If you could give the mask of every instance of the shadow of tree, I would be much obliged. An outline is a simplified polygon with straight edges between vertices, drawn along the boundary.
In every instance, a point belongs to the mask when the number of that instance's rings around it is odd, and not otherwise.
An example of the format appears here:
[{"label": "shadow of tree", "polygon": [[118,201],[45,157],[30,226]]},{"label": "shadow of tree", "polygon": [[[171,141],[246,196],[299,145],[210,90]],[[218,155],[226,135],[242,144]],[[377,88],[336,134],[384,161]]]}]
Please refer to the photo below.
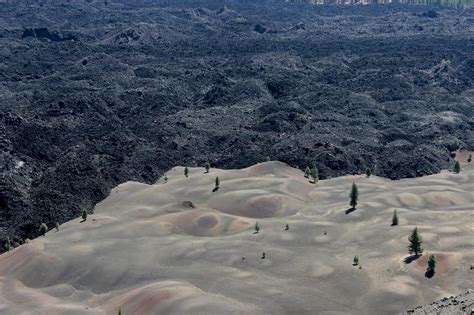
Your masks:
[{"label": "shadow of tree", "polygon": [[411,255],[409,256],[404,259],[404,263],[407,264],[409,264],[420,257],[420,255]]},{"label": "shadow of tree", "polygon": [[428,268],[426,272],[425,273],[425,277],[430,278],[432,278],[433,277],[435,273],[434,270],[433,270],[429,268]]},{"label": "shadow of tree", "polygon": [[345,212],[345,214],[349,214],[355,211],[357,209],[352,207],[350,208],[348,208]]},{"label": "shadow of tree", "polygon": [[213,192],[215,192],[219,190],[219,187],[215,187],[212,191]]}]

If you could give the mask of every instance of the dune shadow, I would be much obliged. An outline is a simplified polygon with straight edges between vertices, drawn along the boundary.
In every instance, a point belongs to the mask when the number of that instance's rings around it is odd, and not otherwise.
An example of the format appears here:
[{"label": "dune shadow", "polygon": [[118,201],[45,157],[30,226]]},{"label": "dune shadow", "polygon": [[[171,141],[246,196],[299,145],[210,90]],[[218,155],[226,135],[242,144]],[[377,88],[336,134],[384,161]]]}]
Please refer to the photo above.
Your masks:
[{"label": "dune shadow", "polygon": [[215,187],[212,191],[213,192],[215,192],[219,190],[219,187]]},{"label": "dune shadow", "polygon": [[409,264],[420,257],[420,255],[411,255],[409,256],[404,259],[404,263],[407,264]]},{"label": "dune shadow", "polygon": [[357,209],[352,207],[350,209],[349,207],[346,211],[345,209],[345,214],[349,214],[355,211]]}]

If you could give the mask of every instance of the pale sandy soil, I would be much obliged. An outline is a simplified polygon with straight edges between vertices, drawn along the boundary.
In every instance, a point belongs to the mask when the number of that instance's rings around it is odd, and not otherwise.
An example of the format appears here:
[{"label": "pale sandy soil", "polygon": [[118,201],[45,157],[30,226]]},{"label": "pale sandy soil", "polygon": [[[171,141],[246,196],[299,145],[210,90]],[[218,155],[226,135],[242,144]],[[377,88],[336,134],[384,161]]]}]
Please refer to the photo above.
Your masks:
[{"label": "pale sandy soil", "polygon": [[[151,185],[129,182],[115,188],[107,199],[96,206],[94,214],[81,224],[79,218],[62,225],[59,232],[54,231],[0,256],[0,314],[116,314],[120,307],[123,314],[391,314],[474,288],[474,271],[469,269],[474,260],[474,169],[464,162],[461,174],[443,173],[422,178],[393,181],[373,176],[345,176],[310,184],[300,171],[278,162],[266,162],[241,170],[213,170],[206,175],[201,168],[191,169],[187,179],[181,166],[168,171],[168,182]],[[407,257],[407,238],[414,226],[418,226],[425,243],[425,255],[410,263],[403,262]],[[356,210],[347,214],[349,189],[353,181],[359,186],[361,202]],[[425,278],[427,253],[436,254],[439,264],[434,278]],[[390,226],[393,209],[399,212],[400,226]],[[362,269],[351,264],[355,254],[359,256]],[[213,192],[215,176],[220,178],[220,189]],[[256,220],[262,227],[259,234],[253,234]],[[290,230],[284,231],[285,224],[289,224]],[[260,259],[264,251],[267,259]]]}]

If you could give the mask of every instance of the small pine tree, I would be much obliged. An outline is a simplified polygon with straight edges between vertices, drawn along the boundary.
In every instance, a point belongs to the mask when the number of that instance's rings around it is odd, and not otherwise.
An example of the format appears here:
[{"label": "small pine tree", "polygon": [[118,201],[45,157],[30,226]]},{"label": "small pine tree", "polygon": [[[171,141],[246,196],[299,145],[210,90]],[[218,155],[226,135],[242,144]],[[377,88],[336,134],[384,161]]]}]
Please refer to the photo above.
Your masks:
[{"label": "small pine tree", "polygon": [[428,267],[427,269],[428,273],[434,274],[435,272],[436,265],[437,261],[435,255],[431,254],[428,259]]},{"label": "small pine tree", "polygon": [[215,181],[215,188],[219,188],[220,184],[220,181],[218,176],[216,176]]},{"label": "small pine tree", "polygon": [[356,255],[353,259],[353,265],[355,266],[359,265],[359,257]]},{"label": "small pine tree", "polygon": [[399,224],[398,213],[397,215],[397,210],[395,209],[393,213],[392,220],[392,226],[395,226]]},{"label": "small pine tree", "polygon": [[5,247],[5,249],[7,252],[11,250],[11,243],[9,237],[7,237],[4,247]]},{"label": "small pine tree", "polygon": [[205,164],[205,173],[209,173],[210,171],[210,164],[211,163],[207,162]]},{"label": "small pine tree", "polygon": [[454,173],[458,174],[459,173],[460,173],[461,168],[460,164],[458,160],[456,160],[454,164]]},{"label": "small pine tree", "polygon": [[45,236],[45,235],[48,231],[49,230],[47,225],[45,223],[41,223],[39,230],[39,231],[41,234],[41,235]]},{"label": "small pine tree", "polygon": [[118,315],[122,315],[121,309],[118,310]]},{"label": "small pine tree", "polygon": [[469,164],[472,160],[472,154],[469,154],[467,161]]},{"label": "small pine tree", "polygon": [[356,184],[354,183],[353,182],[350,194],[350,206],[355,210],[358,203],[358,188]]},{"label": "small pine tree", "polygon": [[164,183],[167,183],[168,182],[168,178],[166,175],[164,178]]},{"label": "small pine tree", "polygon": [[312,169],[311,170],[310,175],[313,181],[313,183],[317,183],[317,182],[319,179],[319,173],[318,168],[314,165]]},{"label": "small pine tree", "polygon": [[304,174],[305,179],[306,178],[309,178],[311,171],[310,167],[306,167]]},{"label": "small pine tree", "polygon": [[55,225],[56,231],[57,232],[59,232],[59,228],[60,226],[58,222],[57,221]]},{"label": "small pine tree", "polygon": [[187,166],[185,166],[184,170],[184,174],[186,178],[189,176],[189,170]]},{"label": "small pine tree", "polygon": [[86,209],[83,209],[81,217],[82,217],[83,221],[86,221],[87,219],[88,213]]},{"label": "small pine tree", "polygon": [[365,173],[366,173],[367,178],[369,178],[370,177],[372,172],[370,168],[367,168]]},{"label": "small pine tree", "polygon": [[255,228],[254,226],[255,232],[256,234],[259,233],[260,229],[260,225],[258,224],[258,220],[255,224]]},{"label": "small pine tree", "polygon": [[409,243],[408,249],[410,254],[415,254],[415,256],[417,256],[423,252],[423,243],[422,238],[418,231],[417,226],[412,232],[408,239],[410,244]]}]

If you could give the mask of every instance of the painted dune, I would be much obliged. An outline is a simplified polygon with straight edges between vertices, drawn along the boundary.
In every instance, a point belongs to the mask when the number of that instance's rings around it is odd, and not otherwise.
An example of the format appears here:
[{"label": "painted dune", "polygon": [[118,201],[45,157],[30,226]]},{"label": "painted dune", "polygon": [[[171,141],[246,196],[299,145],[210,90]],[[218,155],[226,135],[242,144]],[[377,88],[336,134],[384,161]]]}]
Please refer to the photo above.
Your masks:
[{"label": "painted dune", "polygon": [[[353,314],[361,313],[391,314],[450,295],[458,294],[474,286],[474,271],[468,269],[474,262],[474,170],[465,163],[460,174],[446,172],[421,178],[392,181],[374,176],[348,176],[321,181],[314,185],[308,182],[302,172],[279,162],[266,162],[241,170],[212,170],[206,175],[201,168],[191,169],[187,179],[181,166],[167,172],[168,182],[149,185],[129,181],[113,189],[109,197],[97,206],[86,222],[77,219],[64,224],[60,228],[0,256],[0,314],[116,314],[120,308],[123,314]],[[417,225],[425,243],[425,255],[407,264],[407,237]],[[360,200],[357,210],[346,214],[349,190],[353,181],[358,185]],[[434,278],[425,278],[427,253],[437,255],[438,267]],[[400,222],[399,226],[390,226],[393,209],[398,211]],[[351,265],[354,255],[359,255],[361,268]],[[220,188],[213,192],[215,176],[220,178]],[[261,227],[260,233],[254,234],[256,220]]]}]

